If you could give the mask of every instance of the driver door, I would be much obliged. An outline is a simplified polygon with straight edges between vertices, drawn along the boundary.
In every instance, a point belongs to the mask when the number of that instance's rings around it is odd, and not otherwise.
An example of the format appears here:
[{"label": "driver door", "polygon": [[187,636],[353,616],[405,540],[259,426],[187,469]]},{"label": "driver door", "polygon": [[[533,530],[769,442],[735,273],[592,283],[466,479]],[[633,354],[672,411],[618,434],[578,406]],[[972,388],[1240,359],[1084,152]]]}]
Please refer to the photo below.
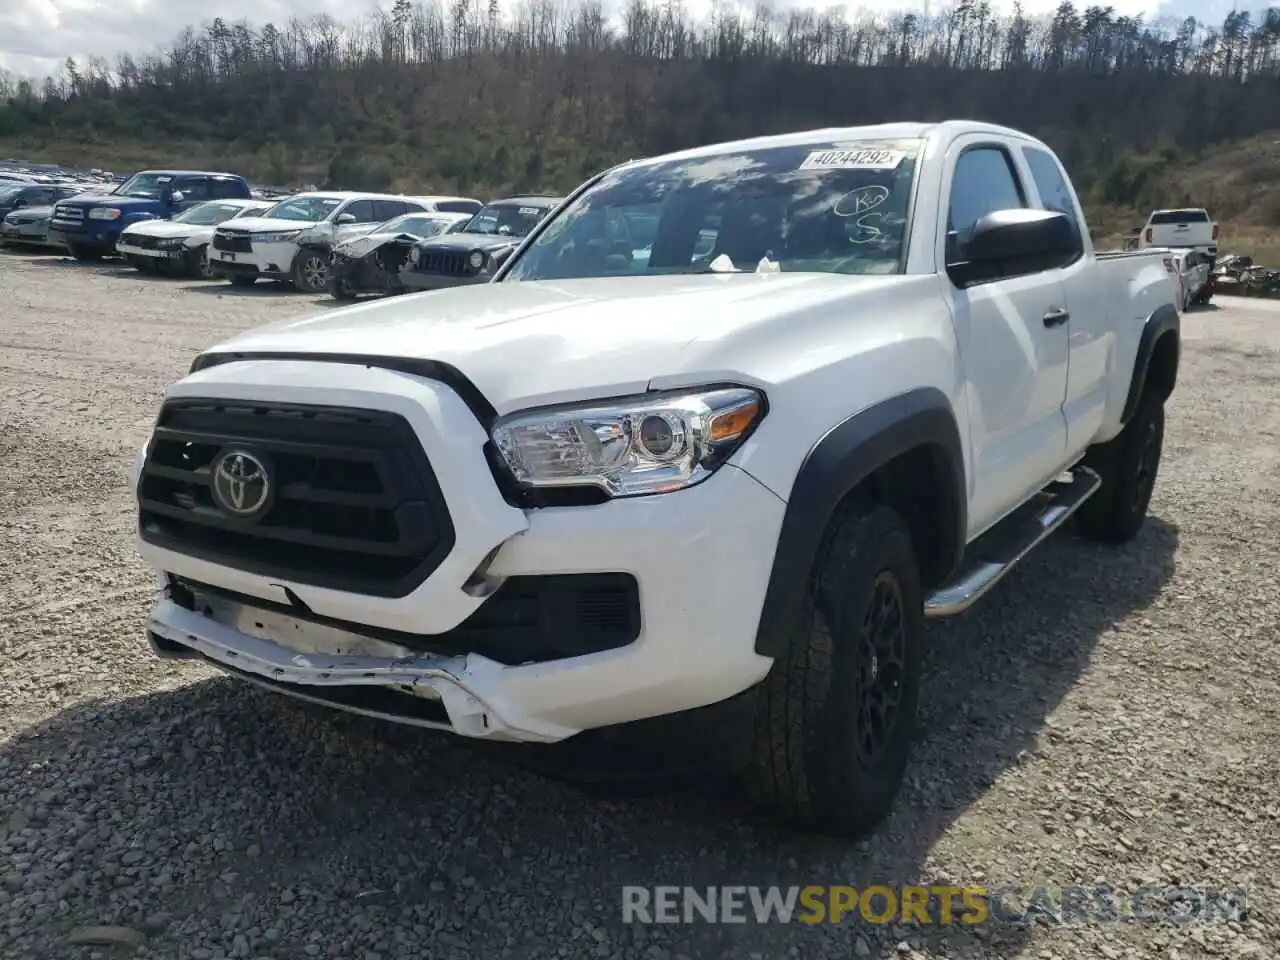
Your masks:
[{"label": "driver door", "polygon": [[[956,328],[969,414],[972,463],[969,519],[971,536],[989,528],[1062,470],[1068,437],[1063,409],[1067,386],[1069,323],[1062,323],[1065,293],[1058,270],[996,279],[959,289],[942,273]],[[939,240],[939,263],[963,261],[965,241],[978,219],[993,211],[1032,206],[1024,170],[1006,144],[979,136],[959,139],[949,150],[943,204],[937,221],[948,227]]]},{"label": "driver door", "polygon": [[[374,201],[367,199],[360,199],[349,202],[334,218],[334,243],[341,242],[355,235],[365,232],[369,224],[374,224],[382,222],[376,215]],[[346,222],[340,222],[349,215],[352,219]]]}]

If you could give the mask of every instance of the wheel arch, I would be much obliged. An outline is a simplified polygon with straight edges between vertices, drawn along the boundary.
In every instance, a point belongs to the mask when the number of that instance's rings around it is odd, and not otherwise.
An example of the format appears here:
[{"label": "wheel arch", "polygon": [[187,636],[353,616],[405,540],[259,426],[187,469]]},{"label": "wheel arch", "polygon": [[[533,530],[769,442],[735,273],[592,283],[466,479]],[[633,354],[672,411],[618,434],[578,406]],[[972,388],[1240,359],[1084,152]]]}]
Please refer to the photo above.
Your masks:
[{"label": "wheel arch", "polygon": [[830,522],[850,495],[860,492],[903,509],[920,561],[922,582],[927,586],[942,585],[962,559],[967,527],[967,496],[963,453],[958,425],[948,397],[933,387],[917,389],[876,404],[833,427],[809,451],[797,474],[783,519],[755,642],[755,652],[777,659],[785,654],[790,627],[806,596],[814,564],[826,542]]}]

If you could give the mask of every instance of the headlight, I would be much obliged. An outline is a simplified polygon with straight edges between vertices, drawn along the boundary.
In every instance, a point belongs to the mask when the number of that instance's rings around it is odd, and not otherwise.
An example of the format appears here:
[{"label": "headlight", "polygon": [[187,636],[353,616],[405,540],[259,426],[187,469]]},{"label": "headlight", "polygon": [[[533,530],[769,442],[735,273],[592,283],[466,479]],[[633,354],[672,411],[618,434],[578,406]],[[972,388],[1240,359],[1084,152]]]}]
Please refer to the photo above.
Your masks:
[{"label": "headlight", "polygon": [[738,387],[713,387],[522,412],[501,418],[493,427],[492,440],[517,481],[528,487],[596,486],[617,497],[673,491],[700,483],[731,456],[765,415],[765,397],[756,390]]},{"label": "headlight", "polygon": [[97,220],[114,220],[119,218],[122,212],[118,209],[104,208],[94,208],[89,211],[89,218]]},{"label": "headlight", "polygon": [[252,240],[262,243],[267,243],[288,242],[297,238],[302,231],[299,230],[280,232],[252,234]]},{"label": "headlight", "polygon": [[486,258],[484,253],[481,251],[473,251],[470,256],[469,261],[471,268],[477,270],[483,267]]}]

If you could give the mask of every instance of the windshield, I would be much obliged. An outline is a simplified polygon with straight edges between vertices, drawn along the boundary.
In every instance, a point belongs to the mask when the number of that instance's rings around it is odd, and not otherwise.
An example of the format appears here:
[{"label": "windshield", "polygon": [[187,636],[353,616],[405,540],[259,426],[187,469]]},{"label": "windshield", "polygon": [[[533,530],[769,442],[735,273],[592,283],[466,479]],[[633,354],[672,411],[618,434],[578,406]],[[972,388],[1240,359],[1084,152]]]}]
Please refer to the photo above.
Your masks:
[{"label": "windshield", "polygon": [[525,237],[547,214],[551,208],[545,206],[523,205],[516,203],[494,203],[486,206],[479,211],[456,232],[492,235],[508,235],[514,237]]},{"label": "windshield", "polygon": [[14,186],[9,186],[0,184],[0,202],[11,199],[18,195],[22,190],[26,189],[26,185]]},{"label": "windshield", "polygon": [[851,274],[901,273],[905,262],[907,213],[922,139],[860,142],[814,143],[679,160],[616,170],[579,197],[513,262],[506,280],[529,280],[754,270],[765,259],[782,271]]},{"label": "windshield", "polygon": [[235,205],[213,202],[207,202],[195,206],[172,218],[174,222],[185,223],[195,225],[215,225],[223,222],[241,213],[241,208]]},{"label": "windshield", "polygon": [[172,184],[174,178],[171,174],[148,173],[141,173],[133,176],[111,193],[150,199],[159,199],[164,189]]},{"label": "windshield", "polygon": [[343,201],[339,198],[312,196],[287,199],[270,208],[263,216],[270,218],[301,221],[317,222],[325,220]]}]

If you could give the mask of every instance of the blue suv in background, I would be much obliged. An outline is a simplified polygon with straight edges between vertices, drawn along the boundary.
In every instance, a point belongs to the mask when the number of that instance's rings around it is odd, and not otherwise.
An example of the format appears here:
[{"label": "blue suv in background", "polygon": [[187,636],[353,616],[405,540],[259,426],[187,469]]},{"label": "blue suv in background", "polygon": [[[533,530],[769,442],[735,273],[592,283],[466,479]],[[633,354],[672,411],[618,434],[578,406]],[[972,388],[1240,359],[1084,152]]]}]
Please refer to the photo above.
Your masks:
[{"label": "blue suv in background", "polygon": [[114,253],[117,240],[124,228],[141,220],[166,219],[198,203],[219,199],[246,199],[252,196],[248,183],[238,175],[218,172],[160,170],[138,172],[115,189],[103,195],[85,195],[56,203],[49,226],[50,241],[62,241],[77,260],[95,260]]}]

